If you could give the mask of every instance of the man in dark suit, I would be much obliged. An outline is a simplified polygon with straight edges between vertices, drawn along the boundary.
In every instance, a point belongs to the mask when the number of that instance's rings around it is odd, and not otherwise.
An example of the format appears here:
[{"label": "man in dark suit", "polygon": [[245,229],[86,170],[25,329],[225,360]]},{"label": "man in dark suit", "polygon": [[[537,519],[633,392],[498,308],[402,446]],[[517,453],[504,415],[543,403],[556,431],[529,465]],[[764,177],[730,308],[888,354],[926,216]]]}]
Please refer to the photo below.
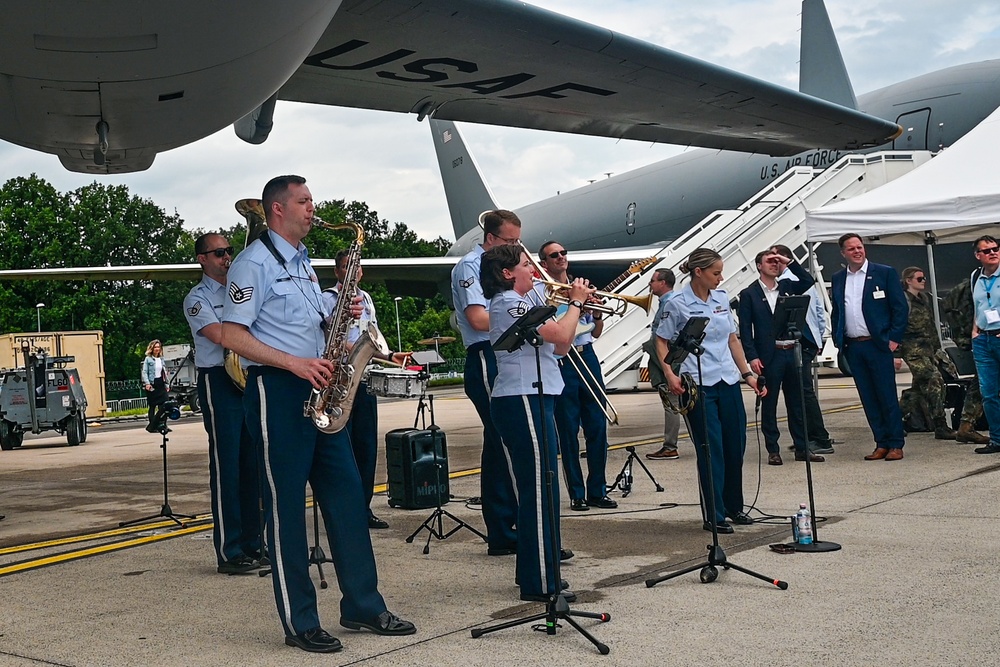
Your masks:
[{"label": "man in dark suit", "polygon": [[[741,342],[751,369],[760,376],[765,377],[768,390],[762,401],[761,429],[764,436],[769,465],[782,465],[778,441],[777,406],[779,390],[784,393],[786,409],[797,461],[805,461],[808,455],[812,462],[823,462],[825,457],[808,452],[808,439],[806,434],[798,372],[795,362],[795,341],[786,337],[778,338],[783,332],[774,331],[774,312],[778,297],[805,293],[814,283],[812,276],[797,262],[771,249],[758,253],[755,260],[760,279],[740,292],[738,315]],[[778,280],[787,268],[797,279]]]},{"label": "man in dark suit", "polygon": [[845,353],[868,421],[877,447],[865,460],[899,460],[903,458],[904,432],[896,388],[893,355],[902,339],[908,320],[908,307],[898,274],[892,267],[869,262],[861,236],[849,232],[838,239],[842,255],[848,263],[847,268],[832,276],[832,329],[835,346]]}]

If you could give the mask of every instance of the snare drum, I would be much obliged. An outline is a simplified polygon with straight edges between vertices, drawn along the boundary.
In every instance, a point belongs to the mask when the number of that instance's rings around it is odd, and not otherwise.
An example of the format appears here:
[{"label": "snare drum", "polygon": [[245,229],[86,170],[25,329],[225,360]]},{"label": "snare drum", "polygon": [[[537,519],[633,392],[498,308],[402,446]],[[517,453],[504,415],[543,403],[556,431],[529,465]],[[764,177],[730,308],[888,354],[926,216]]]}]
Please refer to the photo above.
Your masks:
[{"label": "snare drum", "polygon": [[367,384],[369,394],[380,397],[392,397],[409,398],[422,396],[426,388],[426,380],[420,377],[420,372],[400,369],[381,369],[373,368],[369,373]]}]

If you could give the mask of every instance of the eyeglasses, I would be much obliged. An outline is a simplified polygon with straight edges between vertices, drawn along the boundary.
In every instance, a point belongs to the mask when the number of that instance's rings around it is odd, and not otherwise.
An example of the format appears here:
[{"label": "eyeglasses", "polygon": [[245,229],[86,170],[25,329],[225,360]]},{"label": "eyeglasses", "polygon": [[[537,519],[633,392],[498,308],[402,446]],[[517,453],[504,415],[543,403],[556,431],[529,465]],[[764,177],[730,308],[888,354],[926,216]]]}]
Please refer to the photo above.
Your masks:
[{"label": "eyeglasses", "polygon": [[564,257],[569,253],[564,249],[560,251],[555,251],[547,254],[546,257],[553,260],[561,256]]},{"label": "eyeglasses", "polygon": [[502,241],[508,245],[514,245],[520,242],[520,238],[506,238],[501,236],[497,234],[491,234],[496,238]]},{"label": "eyeglasses", "polygon": [[925,282],[926,279],[925,276],[918,276],[913,279],[917,282],[921,283]]},{"label": "eyeglasses", "polygon": [[226,255],[232,256],[234,252],[234,249],[231,245],[226,247],[209,250],[198,254],[207,255],[213,255],[218,258],[222,258]]},{"label": "eyeglasses", "polygon": [[1000,251],[1000,247],[996,246],[985,248],[981,248],[976,252],[984,254],[995,254]]}]

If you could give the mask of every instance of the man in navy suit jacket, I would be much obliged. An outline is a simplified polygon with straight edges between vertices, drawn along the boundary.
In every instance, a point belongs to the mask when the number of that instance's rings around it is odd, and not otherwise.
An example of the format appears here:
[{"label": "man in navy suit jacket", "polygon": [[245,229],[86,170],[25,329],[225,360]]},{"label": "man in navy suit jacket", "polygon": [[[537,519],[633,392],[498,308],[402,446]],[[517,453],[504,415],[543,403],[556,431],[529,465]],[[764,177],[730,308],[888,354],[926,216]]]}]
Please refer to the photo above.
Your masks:
[{"label": "man in navy suit jacket", "polygon": [[866,416],[873,433],[876,447],[866,460],[899,460],[903,458],[904,432],[896,387],[893,354],[901,341],[907,325],[908,307],[898,274],[892,267],[868,262],[864,245],[860,235],[847,233],[838,240],[842,255],[848,262],[848,267],[832,276],[832,328],[834,343],[845,354],[856,384]]},{"label": "man in navy suit jacket", "polygon": [[[784,256],[773,248],[757,254],[755,261],[760,278],[740,293],[738,310],[740,338],[747,359],[752,370],[766,379],[767,393],[762,399],[761,430],[764,436],[769,465],[781,465],[777,419],[777,405],[779,389],[784,393],[786,410],[797,461],[804,461],[808,454],[813,462],[824,462],[822,455],[806,453],[808,441],[803,414],[799,377],[794,355],[795,341],[786,337],[778,338],[783,332],[774,331],[774,310],[779,296],[802,294],[813,285],[814,279],[799,263]],[[787,268],[799,280],[777,279]]]}]

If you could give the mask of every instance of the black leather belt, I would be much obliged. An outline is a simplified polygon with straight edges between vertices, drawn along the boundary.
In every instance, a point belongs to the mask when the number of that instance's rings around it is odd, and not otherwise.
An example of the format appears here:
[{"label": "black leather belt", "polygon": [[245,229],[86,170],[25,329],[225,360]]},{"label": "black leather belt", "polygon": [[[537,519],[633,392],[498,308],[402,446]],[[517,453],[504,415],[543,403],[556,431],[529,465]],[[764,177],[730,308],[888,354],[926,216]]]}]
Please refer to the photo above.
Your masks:
[{"label": "black leather belt", "polygon": [[992,330],[980,330],[979,333],[995,337],[1000,337],[1000,329],[996,329]]},{"label": "black leather belt", "polygon": [[582,352],[588,347],[593,344],[588,343],[588,344],[574,346],[577,352]]}]

